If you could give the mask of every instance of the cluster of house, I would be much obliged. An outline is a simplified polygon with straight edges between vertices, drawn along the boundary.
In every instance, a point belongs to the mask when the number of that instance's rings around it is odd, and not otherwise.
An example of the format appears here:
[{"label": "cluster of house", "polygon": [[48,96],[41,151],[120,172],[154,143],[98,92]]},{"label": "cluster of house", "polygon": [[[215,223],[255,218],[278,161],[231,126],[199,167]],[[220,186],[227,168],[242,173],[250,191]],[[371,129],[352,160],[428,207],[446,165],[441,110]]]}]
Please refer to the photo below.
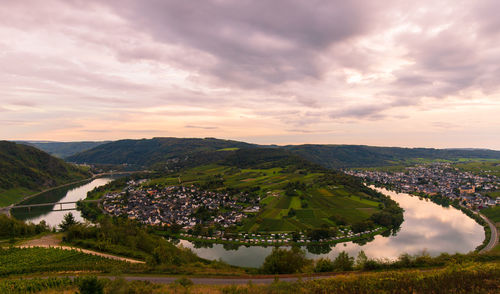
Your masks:
[{"label": "cluster of house", "polygon": [[350,170],[345,173],[363,178],[365,180],[391,186],[395,190],[407,193],[416,192],[421,192],[430,195],[435,195],[439,194],[447,197],[451,199],[459,199],[466,205],[470,207],[482,208],[490,206],[500,205],[500,198],[493,199],[485,195],[485,193],[500,190],[500,180],[497,176],[488,174],[480,175],[459,170],[448,163],[435,163],[406,168],[404,172],[364,171]]},{"label": "cluster of house", "polygon": [[308,238],[305,234],[301,233],[295,236],[291,233],[262,234],[254,233],[240,233],[231,237],[225,236],[221,231],[220,234],[215,233],[214,236],[204,236],[185,233],[180,234],[180,238],[204,240],[217,242],[222,241],[249,244],[279,244],[302,243],[308,243],[319,242],[323,243],[332,242],[339,240],[353,239],[363,235],[375,233],[383,229],[379,227],[375,229],[357,233],[354,233],[349,230],[339,232],[336,236],[315,240]]},{"label": "cluster of house", "polygon": [[172,186],[161,188],[145,188],[141,186],[146,180],[128,182],[126,187],[123,191],[116,193],[109,193],[104,196],[102,204],[103,208],[108,214],[116,216],[125,216],[150,225],[162,225],[177,224],[186,229],[191,228],[198,224],[217,224],[226,227],[240,223],[245,216],[244,210],[257,208],[259,199],[254,199],[243,193],[236,195],[231,195],[224,193],[201,190],[194,186],[189,187],[181,186]]}]

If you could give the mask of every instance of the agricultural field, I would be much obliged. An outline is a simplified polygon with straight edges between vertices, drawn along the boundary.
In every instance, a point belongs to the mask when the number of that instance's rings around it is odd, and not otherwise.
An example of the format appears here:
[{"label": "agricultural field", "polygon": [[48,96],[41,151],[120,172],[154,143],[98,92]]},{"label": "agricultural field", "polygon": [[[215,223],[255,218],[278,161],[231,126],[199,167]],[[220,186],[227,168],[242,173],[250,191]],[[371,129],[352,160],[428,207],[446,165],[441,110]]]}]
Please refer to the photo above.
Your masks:
[{"label": "agricultural field", "polygon": [[206,293],[220,294],[229,293],[265,294],[274,293],[296,293],[300,294],[315,293],[340,293],[344,294],[359,293],[498,293],[500,274],[500,267],[498,263],[489,262],[487,263],[470,263],[450,265],[443,268],[420,270],[416,269],[406,270],[396,270],[376,272],[341,273],[334,276],[311,280],[288,282],[278,280],[280,276],[275,276],[275,282],[270,284],[252,283],[240,285],[211,285],[193,284],[197,279],[180,278],[169,284],[159,284],[143,281],[127,281],[122,278],[112,280],[108,278],[100,278],[85,276],[73,280],[64,277],[6,280],[0,282],[0,292],[5,293],[39,293],[43,294],[62,293],[76,293],[85,283],[81,282],[96,280],[103,290],[101,293]]},{"label": "agricultural field", "polygon": [[44,272],[79,271],[97,271],[101,272],[122,271],[132,266],[127,263],[87,254],[74,250],[66,250],[51,248],[10,248],[8,249],[0,249],[0,277],[15,275]]},{"label": "agricultural field", "polygon": [[[220,179],[224,182],[217,189],[236,189],[242,191],[254,191],[256,197],[260,197],[260,210],[256,215],[245,220],[241,230],[247,232],[283,232],[302,231],[315,228],[336,226],[340,223],[354,223],[367,219],[374,213],[380,211],[378,199],[374,199],[368,195],[361,192],[354,194],[350,192],[341,185],[337,186],[330,186],[318,184],[318,180],[323,174],[318,172],[312,173],[301,170],[289,171],[285,168],[280,167],[265,169],[241,169],[234,167],[213,164],[193,168],[171,177],[150,180],[146,185],[186,185],[207,183],[214,179]],[[286,186],[290,183],[303,183],[303,188],[295,189],[292,195],[287,195]]]},{"label": "agricultural field", "polygon": [[490,160],[488,161],[470,161],[462,163],[458,163],[454,165],[457,168],[463,171],[467,171],[471,172],[475,174],[486,175],[484,174],[494,175],[498,177],[500,177],[500,161],[496,160]]}]

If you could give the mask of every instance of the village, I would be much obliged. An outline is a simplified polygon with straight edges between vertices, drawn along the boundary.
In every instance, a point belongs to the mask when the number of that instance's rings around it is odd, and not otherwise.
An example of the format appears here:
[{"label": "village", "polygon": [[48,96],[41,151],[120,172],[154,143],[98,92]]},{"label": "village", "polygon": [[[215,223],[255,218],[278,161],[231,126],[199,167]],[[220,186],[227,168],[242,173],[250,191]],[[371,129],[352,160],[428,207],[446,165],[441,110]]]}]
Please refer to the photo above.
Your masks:
[{"label": "village", "polygon": [[496,205],[500,205],[500,197],[493,199],[485,195],[485,193],[500,190],[500,178],[494,175],[477,175],[470,172],[462,171],[454,167],[449,163],[433,163],[408,167],[402,172],[370,171],[350,170],[345,173],[359,177],[368,182],[372,182],[388,186],[394,190],[406,193],[423,193],[431,196],[439,194],[453,200],[457,199],[461,201],[461,204],[473,209],[480,209]]},{"label": "village", "polygon": [[148,180],[140,180],[138,181],[129,181],[126,188],[120,192],[106,194],[103,198],[102,208],[109,214],[115,216],[126,216],[148,225],[169,225],[176,224],[186,229],[191,228],[198,224],[211,224],[226,227],[239,224],[245,216],[244,210],[258,211],[258,200],[243,193],[236,195],[230,195],[226,193],[201,190],[194,186],[189,187],[181,186],[171,186],[163,188],[144,188],[140,185]]},{"label": "village", "polygon": [[[251,197],[244,193],[233,195],[217,192],[201,190],[195,186],[188,187],[182,186],[170,186],[162,188],[144,188],[143,184],[148,183],[148,179],[132,180],[128,182],[126,187],[120,192],[109,193],[103,196],[102,209],[111,216],[125,216],[145,224],[162,227],[176,225],[183,229],[178,236],[182,239],[218,243],[228,243],[248,245],[278,245],[318,243],[335,243],[367,237],[380,233],[383,228],[379,227],[361,232],[353,232],[349,227],[341,228],[333,235],[316,238],[312,238],[303,232],[261,233],[235,232],[227,229],[241,224],[242,219],[249,214],[258,212],[260,208],[258,203],[260,199]],[[217,228],[214,230],[202,230],[208,226]]]}]

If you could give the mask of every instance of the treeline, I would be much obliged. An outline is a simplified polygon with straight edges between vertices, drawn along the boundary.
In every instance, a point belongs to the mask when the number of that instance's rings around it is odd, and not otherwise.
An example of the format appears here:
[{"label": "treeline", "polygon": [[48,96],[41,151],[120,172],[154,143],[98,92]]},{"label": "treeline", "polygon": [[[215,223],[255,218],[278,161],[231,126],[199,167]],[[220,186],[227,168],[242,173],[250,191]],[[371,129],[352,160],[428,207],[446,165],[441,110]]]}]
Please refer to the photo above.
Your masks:
[{"label": "treeline", "polygon": [[[101,145],[94,148],[74,155],[67,158],[70,162],[87,163],[114,164],[130,164],[142,166],[155,166],[160,167],[159,163],[166,163],[169,161],[175,165],[176,161],[185,161],[190,165],[199,162],[206,162],[207,156],[204,157],[196,155],[209,152],[212,156],[219,157],[219,155],[214,152],[226,148],[250,148],[256,145],[241,142],[208,138],[203,139],[197,138],[154,138],[150,139],[130,140],[120,140]],[[189,162],[188,158],[193,158],[193,162]],[[219,152],[222,157],[224,152]]]},{"label": "treeline", "polygon": [[286,169],[286,172],[293,172],[299,170],[305,170],[309,172],[325,171],[326,169],[297,155],[282,149],[276,148],[248,148],[246,149],[241,149],[237,150],[226,158],[221,164],[231,166],[235,166],[239,168],[246,168],[267,169],[277,167],[281,167]]},{"label": "treeline", "polygon": [[500,159],[500,152],[492,150],[471,150],[449,149],[417,148],[382,147],[355,145],[317,145],[310,144],[306,145],[291,145],[282,147],[305,158],[306,159],[329,168],[377,167],[394,165],[394,162],[401,161],[406,161],[419,158],[430,159],[440,159],[455,160],[459,158],[485,158]]},{"label": "treeline", "polygon": [[364,251],[360,251],[356,258],[343,251],[339,253],[335,259],[321,258],[315,261],[306,258],[306,252],[298,247],[293,247],[290,249],[275,247],[269,256],[268,255],[260,269],[260,273],[271,274],[280,274],[322,272],[341,272],[357,270],[362,271],[387,270],[418,268],[440,267],[452,264],[461,264],[475,262],[496,262],[500,261],[500,255],[496,254],[479,254],[475,253],[463,254],[458,253],[451,255],[447,253],[443,253],[435,257],[431,257],[424,249],[420,254],[412,255],[406,253],[402,254],[395,260],[368,258]]},{"label": "treeline", "polygon": [[50,231],[49,226],[42,220],[39,224],[27,223],[2,214],[0,214],[0,239],[16,238],[21,237],[27,237],[37,235],[44,232]]}]

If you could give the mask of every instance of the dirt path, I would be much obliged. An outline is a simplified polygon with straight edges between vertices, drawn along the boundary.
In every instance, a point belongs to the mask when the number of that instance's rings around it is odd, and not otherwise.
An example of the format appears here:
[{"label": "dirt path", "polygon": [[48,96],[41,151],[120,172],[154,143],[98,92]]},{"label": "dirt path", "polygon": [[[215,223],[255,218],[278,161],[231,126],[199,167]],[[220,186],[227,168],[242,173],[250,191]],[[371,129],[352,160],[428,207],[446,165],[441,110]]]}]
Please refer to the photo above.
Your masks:
[{"label": "dirt path", "polygon": [[86,249],[82,249],[77,247],[68,246],[64,246],[60,245],[61,241],[57,235],[47,235],[40,238],[27,241],[16,247],[23,248],[37,247],[52,248],[58,248],[66,250],[76,250],[84,253],[103,257],[111,259],[123,261],[131,263],[146,263],[143,261],[137,260],[118,256]]}]

